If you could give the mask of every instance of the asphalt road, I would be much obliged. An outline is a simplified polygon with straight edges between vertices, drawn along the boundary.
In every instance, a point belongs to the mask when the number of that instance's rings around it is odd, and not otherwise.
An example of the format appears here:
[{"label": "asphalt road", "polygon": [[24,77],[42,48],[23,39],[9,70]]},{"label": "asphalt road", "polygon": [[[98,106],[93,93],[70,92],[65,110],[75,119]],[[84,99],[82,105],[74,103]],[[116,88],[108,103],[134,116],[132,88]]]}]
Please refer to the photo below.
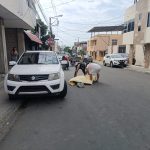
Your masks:
[{"label": "asphalt road", "polygon": [[[100,82],[93,85],[82,88],[72,87],[68,86],[68,94],[65,100],[45,98],[41,97],[37,99],[29,99],[27,103],[27,107],[23,110],[18,119],[4,140],[0,144],[0,150],[150,150],[150,75],[129,71],[124,69],[104,67],[102,71]],[[73,74],[73,69],[70,71],[65,71],[67,80],[71,78]]]}]

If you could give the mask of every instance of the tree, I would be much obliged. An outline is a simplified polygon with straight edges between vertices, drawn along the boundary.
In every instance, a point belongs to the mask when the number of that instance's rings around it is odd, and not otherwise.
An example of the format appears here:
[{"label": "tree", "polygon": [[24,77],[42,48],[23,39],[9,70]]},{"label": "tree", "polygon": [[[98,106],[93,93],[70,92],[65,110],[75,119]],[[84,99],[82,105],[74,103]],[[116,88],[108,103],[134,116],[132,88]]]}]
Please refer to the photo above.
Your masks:
[{"label": "tree", "polygon": [[37,29],[39,24],[41,31],[41,37],[46,35],[48,30],[48,26],[44,24],[45,23],[40,20],[42,19],[38,19],[36,20],[37,24],[35,28],[32,32],[33,32],[35,35],[38,31],[39,30]]},{"label": "tree", "polygon": [[66,46],[64,49],[65,52],[68,52],[71,56],[72,52],[72,51],[69,46]]},{"label": "tree", "polygon": [[[50,37],[51,33],[49,32],[48,31],[48,26],[44,24],[45,23],[40,20],[42,19],[38,19],[36,20],[37,24],[34,30],[32,30],[32,33],[35,34],[38,32],[38,26],[40,26],[41,32],[41,36],[40,34],[41,38],[42,43],[43,41],[42,48],[43,49],[48,50],[50,45],[48,44],[48,40]],[[54,39],[55,37],[55,36],[53,33],[51,38]]]}]

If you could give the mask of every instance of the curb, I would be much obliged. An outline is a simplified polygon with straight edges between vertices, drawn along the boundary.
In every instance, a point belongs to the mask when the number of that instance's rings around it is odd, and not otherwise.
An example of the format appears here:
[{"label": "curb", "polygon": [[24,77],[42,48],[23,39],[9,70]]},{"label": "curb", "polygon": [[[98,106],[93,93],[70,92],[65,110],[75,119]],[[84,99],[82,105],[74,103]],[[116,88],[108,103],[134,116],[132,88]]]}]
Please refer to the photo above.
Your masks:
[{"label": "curb", "polygon": [[3,87],[4,81],[1,81],[0,84],[0,89]]},{"label": "curb", "polygon": [[131,71],[138,72],[150,75],[150,71],[146,71],[138,70],[130,68],[124,68]]}]

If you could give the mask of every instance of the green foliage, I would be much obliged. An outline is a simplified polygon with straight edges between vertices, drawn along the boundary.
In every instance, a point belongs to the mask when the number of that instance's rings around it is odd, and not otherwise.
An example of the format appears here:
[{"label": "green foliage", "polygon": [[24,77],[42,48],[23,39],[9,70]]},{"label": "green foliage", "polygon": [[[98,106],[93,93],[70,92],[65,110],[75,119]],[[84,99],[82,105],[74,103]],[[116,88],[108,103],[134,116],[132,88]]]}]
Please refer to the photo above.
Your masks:
[{"label": "green foliage", "polygon": [[45,36],[47,34],[48,26],[44,24],[41,20],[42,19],[37,19],[37,23],[40,25],[41,29],[41,36]]},{"label": "green foliage", "polygon": [[[44,24],[45,23],[40,20],[42,19],[38,19],[36,20],[38,25],[40,26],[41,30],[41,40],[43,43],[41,49],[48,50],[49,48],[49,44],[48,46],[47,41],[51,36],[54,40],[55,36],[55,35],[50,33],[49,31],[48,33],[48,26]],[[36,25],[35,29],[31,30],[33,34],[37,34],[36,33],[38,30]]]},{"label": "green foliage", "polygon": [[47,42],[46,41],[50,38],[50,35],[46,35],[42,37],[41,40],[43,42],[42,47],[43,50],[48,50],[49,49],[49,45],[45,43]]},{"label": "green foliage", "polygon": [[70,53],[68,54],[72,54],[72,52],[71,48],[67,46],[67,47],[64,48],[64,51]]}]

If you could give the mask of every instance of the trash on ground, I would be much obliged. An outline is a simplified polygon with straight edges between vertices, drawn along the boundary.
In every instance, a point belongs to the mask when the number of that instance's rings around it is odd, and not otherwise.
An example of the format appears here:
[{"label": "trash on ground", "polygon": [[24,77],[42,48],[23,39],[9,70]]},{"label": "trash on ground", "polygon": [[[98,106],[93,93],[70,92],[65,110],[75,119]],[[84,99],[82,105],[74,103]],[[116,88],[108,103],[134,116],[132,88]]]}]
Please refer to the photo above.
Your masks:
[{"label": "trash on ground", "polygon": [[86,87],[85,86],[84,83],[80,82],[78,84],[77,82],[77,87],[82,88]]},{"label": "trash on ground", "polygon": [[[72,86],[77,85],[77,83],[81,83],[80,84],[82,83],[86,85],[92,85],[93,83],[93,81],[91,81],[89,76],[87,76],[89,75],[85,76],[81,75],[83,76],[78,76],[71,79],[70,78],[69,84]],[[95,82],[96,78],[96,77],[93,77]]]}]

